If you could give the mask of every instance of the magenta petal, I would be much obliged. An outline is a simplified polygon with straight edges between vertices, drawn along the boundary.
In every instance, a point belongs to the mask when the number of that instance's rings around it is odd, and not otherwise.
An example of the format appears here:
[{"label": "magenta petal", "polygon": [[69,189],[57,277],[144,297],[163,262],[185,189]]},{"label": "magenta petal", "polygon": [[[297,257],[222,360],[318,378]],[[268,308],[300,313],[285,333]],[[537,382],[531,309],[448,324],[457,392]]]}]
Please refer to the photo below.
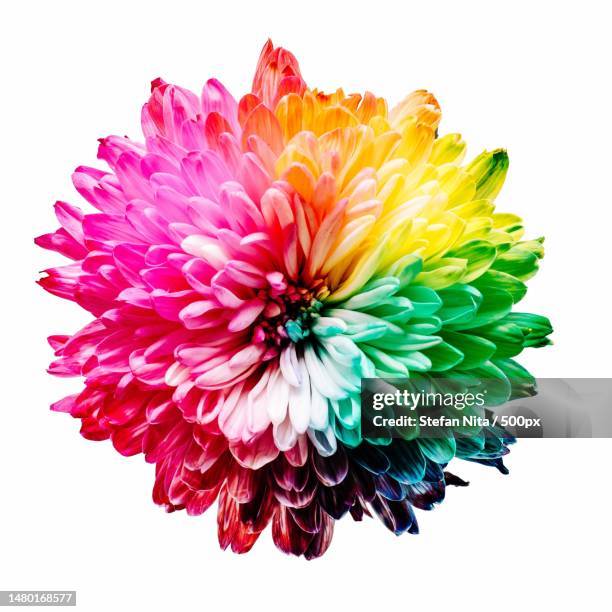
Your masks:
[{"label": "magenta petal", "polygon": [[266,305],[265,301],[258,299],[254,299],[243,304],[237,311],[228,324],[228,330],[232,332],[241,331],[245,329],[251,325],[263,311]]}]

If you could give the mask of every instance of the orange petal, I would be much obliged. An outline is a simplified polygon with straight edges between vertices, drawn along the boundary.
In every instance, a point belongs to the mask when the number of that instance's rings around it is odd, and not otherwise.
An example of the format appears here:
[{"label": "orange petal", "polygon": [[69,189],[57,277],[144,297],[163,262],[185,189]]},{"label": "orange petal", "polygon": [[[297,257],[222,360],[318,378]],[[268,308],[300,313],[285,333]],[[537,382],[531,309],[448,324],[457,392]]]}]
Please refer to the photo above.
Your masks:
[{"label": "orange petal", "polygon": [[248,117],[251,113],[257,106],[261,104],[261,100],[255,95],[249,93],[242,97],[239,103],[238,108],[238,117],[240,125],[243,127]]},{"label": "orange petal", "polygon": [[331,208],[336,198],[336,182],[334,176],[328,172],[324,172],[318,179],[312,199],[313,206],[320,215]]},{"label": "orange petal", "polygon": [[311,201],[314,191],[316,182],[314,177],[306,165],[299,163],[292,163],[284,173],[282,178],[291,184],[299,195],[306,201]]},{"label": "orange petal", "polygon": [[360,123],[352,112],[343,106],[332,106],[325,109],[317,116],[313,130],[316,134],[321,135],[338,128],[349,127],[355,127]]},{"label": "orange petal", "polygon": [[259,136],[264,142],[268,144],[272,151],[277,155],[283,150],[283,136],[280,125],[274,114],[264,105],[260,104],[253,110],[247,118],[244,124],[242,138],[243,147],[247,150],[247,143],[248,137],[252,134]]},{"label": "orange petal", "polygon": [[281,127],[286,142],[289,140],[302,129],[302,100],[297,94],[289,94],[281,99],[276,108],[275,113]]},{"label": "orange petal", "polygon": [[204,129],[207,140],[210,146],[215,146],[218,144],[219,138],[222,133],[232,133],[231,127],[222,115],[217,112],[211,112],[206,117]]}]

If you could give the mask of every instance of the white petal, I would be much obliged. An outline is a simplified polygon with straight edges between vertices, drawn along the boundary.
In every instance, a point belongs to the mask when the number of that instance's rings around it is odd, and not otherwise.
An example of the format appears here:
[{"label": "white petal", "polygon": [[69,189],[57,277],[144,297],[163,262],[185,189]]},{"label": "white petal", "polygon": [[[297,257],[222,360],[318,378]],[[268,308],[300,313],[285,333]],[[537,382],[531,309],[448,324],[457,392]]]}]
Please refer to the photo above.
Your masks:
[{"label": "white petal", "polygon": [[185,252],[203,259],[216,269],[221,270],[229,259],[228,255],[223,249],[218,241],[214,238],[201,235],[192,235],[185,238],[181,243],[181,247]]},{"label": "white petal", "polygon": [[326,398],[321,395],[311,381],[311,410],[309,428],[320,430],[326,429],[328,425],[328,403]]},{"label": "white petal", "polygon": [[179,385],[188,379],[190,374],[191,368],[184,366],[177,362],[175,362],[166,370],[165,377],[165,382],[168,386],[175,387]]},{"label": "white petal", "polygon": [[310,421],[311,407],[311,394],[310,390],[311,386],[308,372],[304,363],[300,361],[301,381],[300,387],[291,387],[289,394],[289,417],[293,426],[299,435],[304,433],[308,427]]},{"label": "white petal", "polygon": [[333,455],[337,449],[337,441],[331,426],[328,427],[328,428],[322,431],[309,429],[307,433],[311,442],[317,451],[321,456],[326,457]]},{"label": "white petal", "polygon": [[274,425],[281,424],[286,417],[289,398],[290,386],[283,376],[278,368],[270,377],[267,399],[267,407],[269,418]]},{"label": "white petal", "polygon": [[276,446],[281,451],[288,451],[295,446],[298,438],[297,433],[293,427],[288,414],[283,422],[273,427],[273,435]]},{"label": "white petal", "polygon": [[324,367],[312,346],[307,346],[304,355],[307,369],[313,384],[324,397],[335,399],[340,399],[346,396],[346,394],[342,387],[331,377],[329,372]]},{"label": "white petal", "polygon": [[291,344],[282,351],[279,362],[282,373],[286,381],[291,385],[296,387],[300,385],[300,377],[297,360],[295,345]]}]

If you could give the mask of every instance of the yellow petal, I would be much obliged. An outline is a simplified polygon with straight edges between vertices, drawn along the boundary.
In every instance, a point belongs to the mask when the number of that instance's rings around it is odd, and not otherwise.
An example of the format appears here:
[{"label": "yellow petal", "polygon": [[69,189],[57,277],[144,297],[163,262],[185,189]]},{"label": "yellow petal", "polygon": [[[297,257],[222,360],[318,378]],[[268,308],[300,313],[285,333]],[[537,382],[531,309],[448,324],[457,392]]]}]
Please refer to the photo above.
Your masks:
[{"label": "yellow petal", "polygon": [[292,93],[282,97],[275,110],[275,113],[282,130],[285,142],[287,142],[296,134],[302,130],[302,98],[296,94]]},{"label": "yellow petal", "polygon": [[429,162],[435,165],[440,165],[448,163],[460,163],[465,155],[466,148],[466,144],[462,139],[460,134],[452,133],[437,139],[434,143]]},{"label": "yellow petal", "polygon": [[349,275],[329,297],[328,301],[334,302],[341,301],[349,297],[367,283],[376,270],[387,241],[386,237],[382,237],[374,248],[366,249],[362,256],[358,259]]}]

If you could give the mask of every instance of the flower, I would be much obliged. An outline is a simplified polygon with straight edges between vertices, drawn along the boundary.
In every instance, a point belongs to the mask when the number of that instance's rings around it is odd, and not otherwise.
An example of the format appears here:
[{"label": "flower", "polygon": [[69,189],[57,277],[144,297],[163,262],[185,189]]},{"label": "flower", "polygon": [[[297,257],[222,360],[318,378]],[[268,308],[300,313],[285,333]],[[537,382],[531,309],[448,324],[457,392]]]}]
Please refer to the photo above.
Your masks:
[{"label": "flower", "polygon": [[200,96],[157,78],[142,112],[143,143],[114,135],[100,140],[98,156],[111,170],[78,167],[72,178],[78,193],[99,212],[85,212],[63,201],[54,205],[61,229],[35,239],[38,245],[65,255],[73,263],[48,270],[39,283],[50,293],[74,301],[92,314],[92,321],[74,334],[49,337],[56,356],[49,370],[54,375],[84,377],[84,389],[51,406],[82,421],[81,434],[91,440],[109,439],[122,455],[142,454],[157,467],[153,499],[168,509],[201,514],[217,500],[220,546],[245,553],[270,522],[275,545],[285,552],[312,558],[322,555],[330,544],[334,522],[349,512],[356,521],[373,512],[395,533],[418,531],[413,508],[429,509],[444,498],[446,484],[466,484],[444,469],[453,456],[503,468],[502,458],[512,438],[496,429],[466,438],[455,432],[436,440],[418,437],[367,439],[361,432],[360,381],[365,377],[467,375],[498,380],[504,399],[518,393],[515,378],[533,380],[513,358],[526,347],[547,345],[551,326],[544,316],[512,312],[543,255],[542,240],[523,240],[523,221],[513,214],[496,212],[494,202],[509,168],[505,150],[486,152],[464,165],[465,144],[457,133],[439,137],[440,108],[432,93],[416,90],[390,111],[385,100],[372,94],[324,93],[306,86],[294,55],[267,42],[261,54],[251,90],[237,102],[217,79],[207,81]]}]

